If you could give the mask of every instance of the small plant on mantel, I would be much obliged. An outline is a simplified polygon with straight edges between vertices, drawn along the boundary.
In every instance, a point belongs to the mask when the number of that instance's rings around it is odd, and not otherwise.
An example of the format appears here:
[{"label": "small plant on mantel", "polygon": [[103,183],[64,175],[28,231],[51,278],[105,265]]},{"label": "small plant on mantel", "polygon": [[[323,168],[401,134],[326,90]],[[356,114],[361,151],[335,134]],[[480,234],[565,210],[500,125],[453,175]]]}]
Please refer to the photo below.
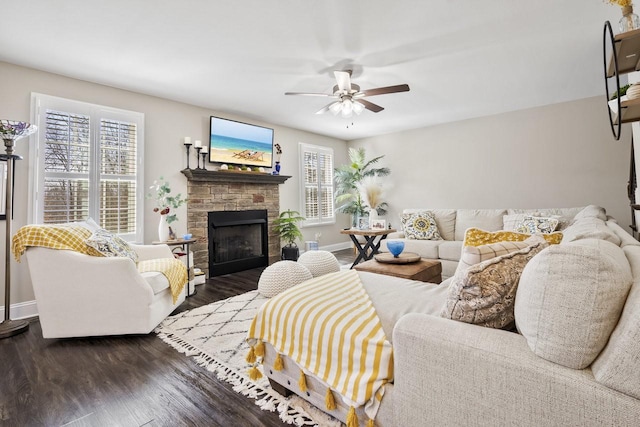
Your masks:
[{"label": "small plant on mantel", "polygon": [[299,254],[299,249],[295,242],[298,239],[302,239],[304,238],[297,224],[305,220],[305,218],[301,216],[299,212],[288,209],[280,214],[279,217],[274,220],[274,231],[280,235],[281,240],[287,242],[287,245],[282,248],[282,253],[281,258],[284,260],[288,260],[297,261]]}]

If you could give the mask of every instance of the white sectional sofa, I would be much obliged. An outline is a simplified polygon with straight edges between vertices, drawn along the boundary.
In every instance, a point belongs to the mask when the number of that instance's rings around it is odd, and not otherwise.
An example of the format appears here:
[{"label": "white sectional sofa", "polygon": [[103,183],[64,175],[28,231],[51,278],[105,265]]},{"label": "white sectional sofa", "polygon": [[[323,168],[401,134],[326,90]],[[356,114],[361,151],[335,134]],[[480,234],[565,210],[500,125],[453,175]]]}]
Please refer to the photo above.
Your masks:
[{"label": "white sectional sofa", "polygon": [[[440,317],[455,276],[438,285],[364,272],[358,273],[381,321],[387,339],[393,344],[395,381],[387,385],[375,422],[377,426],[636,426],[640,417],[640,243],[597,207],[553,211],[571,219],[560,245],[552,245],[535,255],[522,271],[515,299],[515,322],[519,332],[489,328]],[[496,229],[509,211],[459,211],[440,216],[448,240],[437,242],[409,242],[408,250],[438,255],[441,259],[461,244],[455,231],[472,226]],[[267,344],[264,365],[266,375],[275,383],[309,401],[321,409],[325,407],[326,386],[314,377],[307,377],[308,390],[303,391],[298,388],[300,369],[292,359],[284,357],[284,371],[274,369],[275,350]],[[327,412],[345,422],[348,407],[337,399],[337,409]],[[361,410],[357,415],[362,423],[368,418]]]},{"label": "white sectional sofa", "polygon": [[568,226],[581,212],[585,215],[591,213],[604,220],[606,216],[604,209],[593,205],[588,207],[562,208],[528,209],[434,209],[420,208],[404,209],[403,214],[415,213],[429,211],[434,214],[438,230],[443,240],[421,240],[407,239],[402,231],[388,234],[387,239],[382,241],[379,251],[388,252],[386,240],[400,240],[405,242],[405,252],[417,253],[424,258],[440,260],[442,264],[442,276],[444,280],[454,275],[460,256],[466,229],[473,227],[488,231],[496,231],[505,229],[505,219],[508,225],[517,222],[518,217],[527,214],[533,214],[539,216],[556,216],[562,218],[564,227]]}]

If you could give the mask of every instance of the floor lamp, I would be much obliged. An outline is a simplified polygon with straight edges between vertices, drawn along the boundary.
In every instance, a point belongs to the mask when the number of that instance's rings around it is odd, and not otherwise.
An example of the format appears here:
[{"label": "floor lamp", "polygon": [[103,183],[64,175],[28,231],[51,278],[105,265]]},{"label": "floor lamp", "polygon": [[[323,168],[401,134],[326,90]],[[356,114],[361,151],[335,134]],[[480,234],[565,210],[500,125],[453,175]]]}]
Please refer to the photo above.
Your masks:
[{"label": "floor lamp", "polygon": [[6,153],[5,155],[0,155],[0,160],[6,160],[7,164],[6,189],[5,193],[6,199],[5,205],[6,223],[5,248],[5,279],[4,320],[0,325],[0,339],[10,337],[24,332],[29,328],[29,323],[24,320],[10,320],[10,299],[11,277],[10,261],[11,259],[11,239],[12,235],[11,224],[12,220],[13,182],[13,168],[15,159],[21,159],[21,157],[14,154],[14,149],[15,141],[36,132],[37,127],[28,123],[9,120],[0,120],[0,137],[4,142]]}]

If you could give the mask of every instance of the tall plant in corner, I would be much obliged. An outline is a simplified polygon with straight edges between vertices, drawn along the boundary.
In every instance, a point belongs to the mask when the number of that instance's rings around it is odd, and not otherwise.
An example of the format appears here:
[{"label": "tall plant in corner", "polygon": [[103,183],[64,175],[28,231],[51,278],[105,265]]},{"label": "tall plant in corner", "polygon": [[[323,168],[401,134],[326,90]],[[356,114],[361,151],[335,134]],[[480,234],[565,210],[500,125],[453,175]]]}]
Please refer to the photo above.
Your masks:
[{"label": "tall plant in corner", "polygon": [[[377,163],[384,157],[384,155],[376,157],[370,160],[366,161],[366,153],[364,148],[350,148],[348,152],[349,156],[350,164],[342,165],[336,168],[334,177],[336,188],[335,193],[336,211],[348,214],[352,216],[352,225],[355,225],[358,216],[362,216],[367,212],[367,208],[361,194],[358,188],[366,178],[383,177],[390,174],[390,169],[386,167],[376,167]],[[386,203],[381,203],[375,208],[378,214],[383,215],[385,212]]]}]

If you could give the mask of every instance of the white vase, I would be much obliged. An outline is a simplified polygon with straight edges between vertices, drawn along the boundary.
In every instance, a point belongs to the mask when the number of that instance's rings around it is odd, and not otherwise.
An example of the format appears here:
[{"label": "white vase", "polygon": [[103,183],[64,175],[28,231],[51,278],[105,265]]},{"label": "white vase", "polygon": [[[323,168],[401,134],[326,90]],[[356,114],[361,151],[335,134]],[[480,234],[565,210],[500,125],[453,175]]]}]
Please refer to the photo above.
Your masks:
[{"label": "white vase", "polygon": [[375,209],[371,209],[369,212],[369,228],[371,228],[373,220],[379,219],[378,218],[378,214],[376,210]]},{"label": "white vase", "polygon": [[158,229],[158,233],[159,241],[164,242],[168,241],[169,239],[169,228],[168,224],[166,220],[166,215],[160,215],[160,219]]}]

